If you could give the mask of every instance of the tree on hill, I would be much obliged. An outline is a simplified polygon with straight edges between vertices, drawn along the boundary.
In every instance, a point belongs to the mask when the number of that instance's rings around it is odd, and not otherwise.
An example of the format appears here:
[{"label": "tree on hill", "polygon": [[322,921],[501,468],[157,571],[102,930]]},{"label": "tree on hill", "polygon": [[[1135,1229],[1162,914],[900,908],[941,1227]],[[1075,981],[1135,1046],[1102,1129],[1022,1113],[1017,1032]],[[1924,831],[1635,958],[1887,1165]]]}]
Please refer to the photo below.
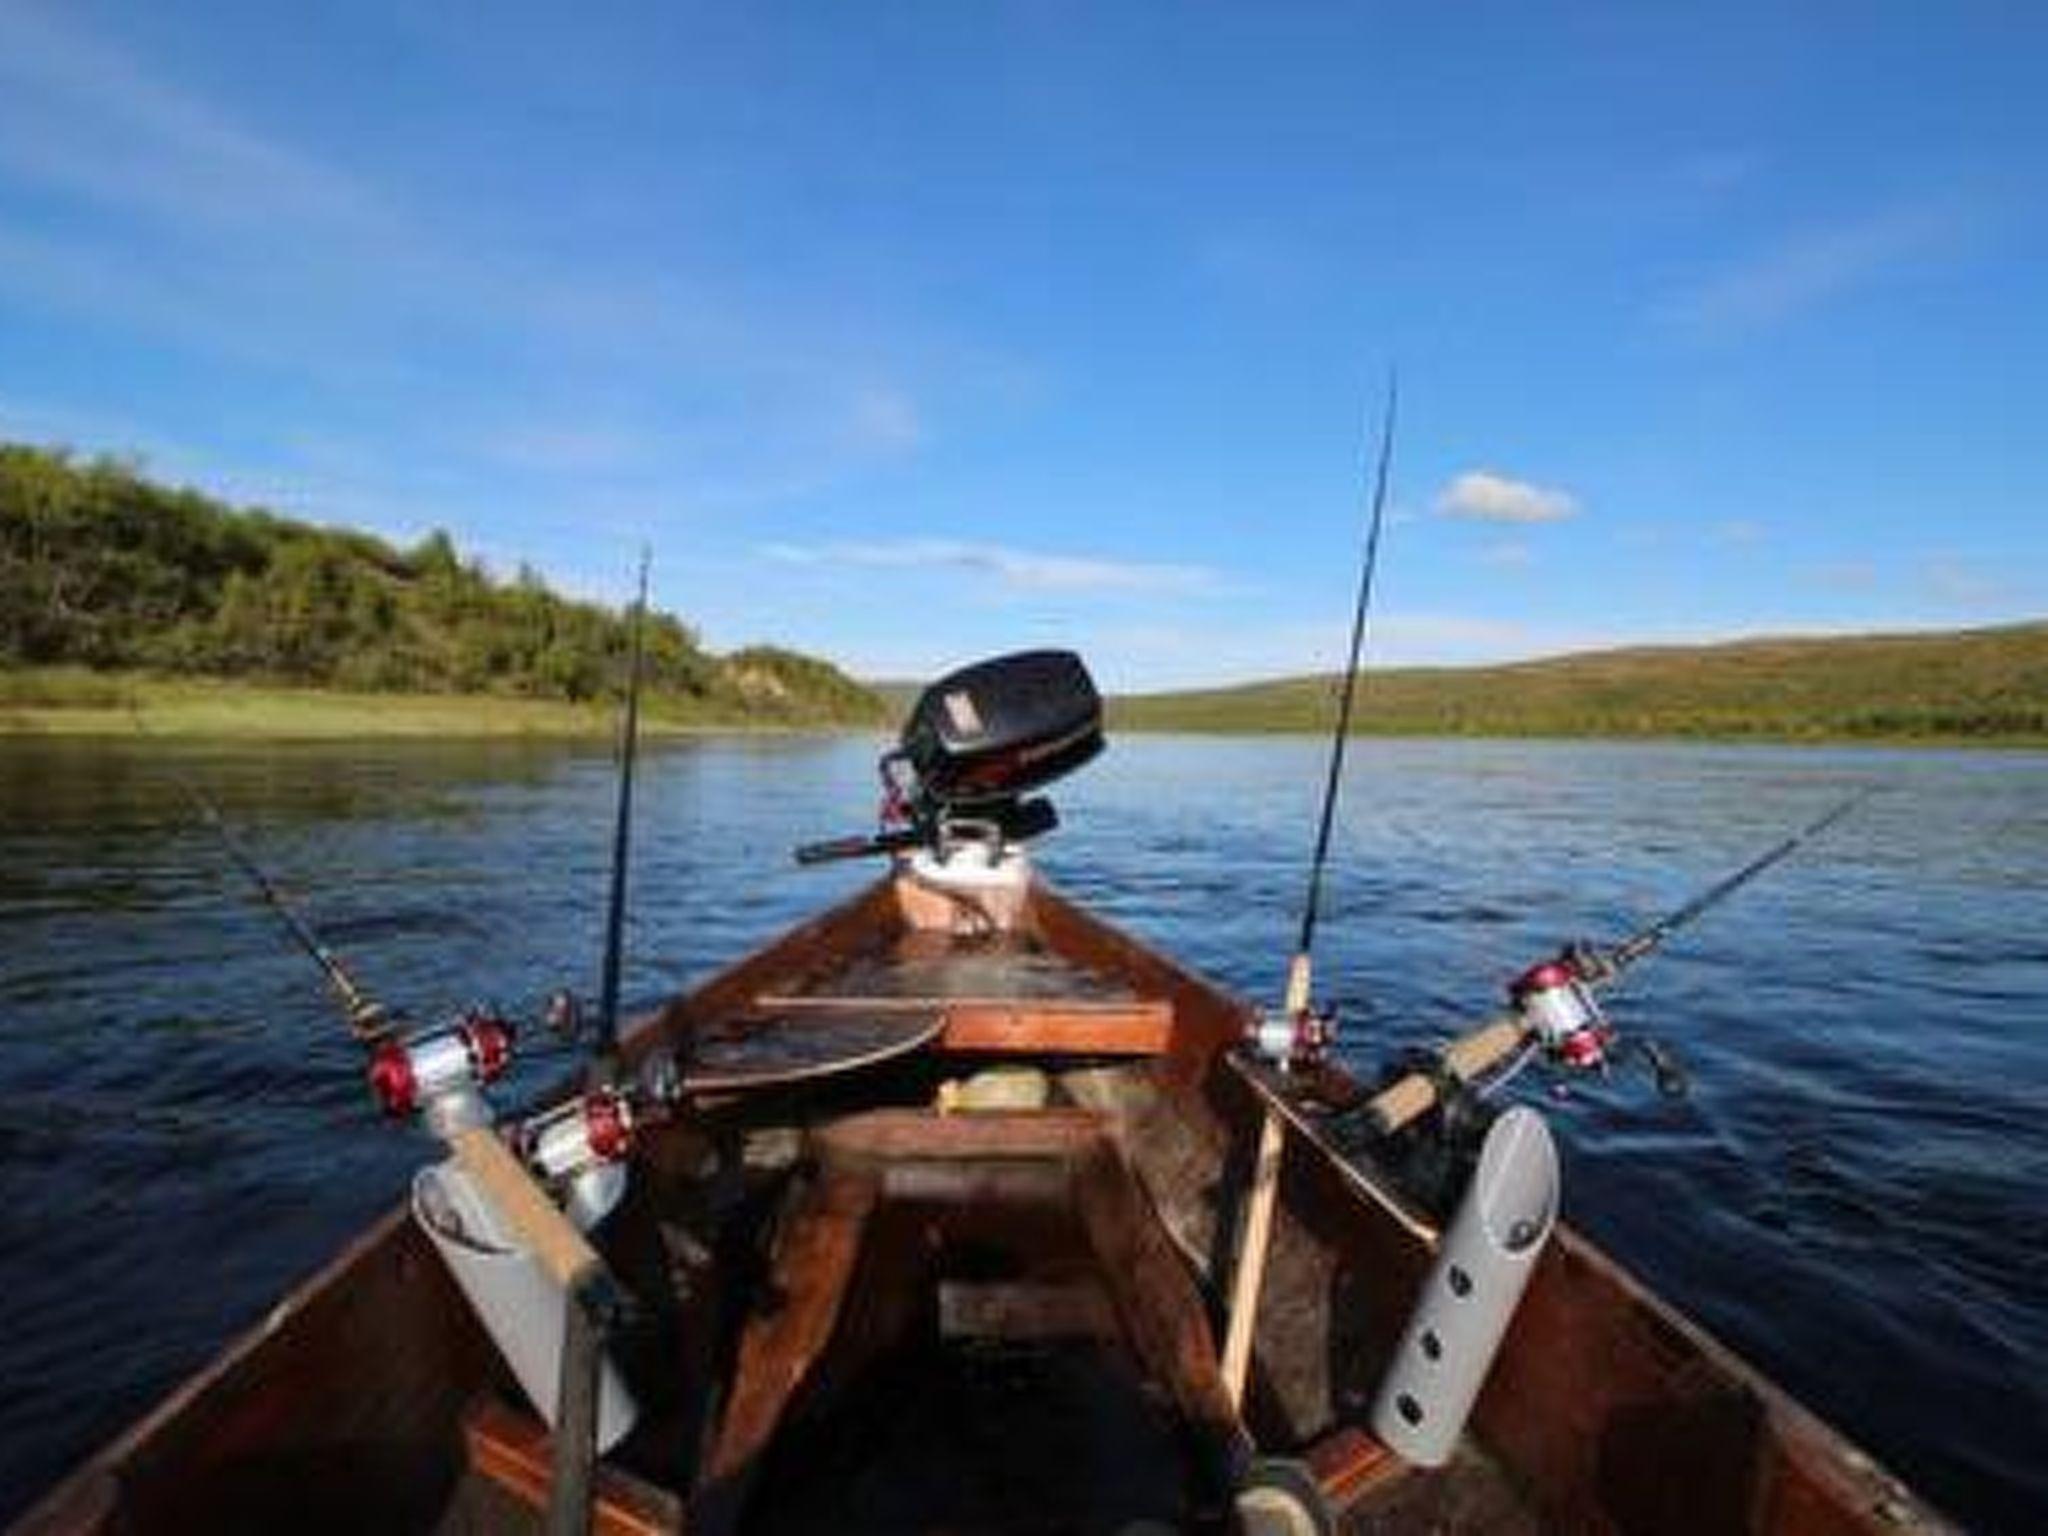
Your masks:
[{"label": "tree on hill", "polygon": [[[500,582],[438,529],[405,551],[361,531],[311,526],[152,483],[131,465],[17,445],[0,445],[0,665],[81,664],[248,677],[375,691],[465,691],[587,701],[618,687],[629,635],[624,613],[559,596],[529,567]],[[880,713],[875,698],[826,662],[767,647],[722,659],[704,651],[695,632],[672,615],[655,613],[646,627],[646,679],[651,693],[737,714],[866,720]]]}]

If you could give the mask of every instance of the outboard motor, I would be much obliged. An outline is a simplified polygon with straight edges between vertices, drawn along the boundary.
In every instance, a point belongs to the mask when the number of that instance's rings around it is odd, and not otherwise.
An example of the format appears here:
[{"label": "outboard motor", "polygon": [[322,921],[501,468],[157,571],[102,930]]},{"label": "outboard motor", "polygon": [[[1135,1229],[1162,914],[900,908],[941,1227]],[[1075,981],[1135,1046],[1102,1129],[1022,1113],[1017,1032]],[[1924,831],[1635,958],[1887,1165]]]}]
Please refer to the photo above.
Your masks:
[{"label": "outboard motor", "polygon": [[933,683],[922,693],[902,729],[898,745],[879,761],[884,793],[879,832],[805,845],[795,851],[799,863],[926,850],[945,860],[960,843],[980,843],[999,856],[1005,847],[1052,830],[1058,818],[1049,800],[1032,794],[1090,761],[1104,748],[1101,699],[1080,657],[1067,650],[1036,650],[1001,656],[965,667]]},{"label": "outboard motor", "polygon": [[799,847],[799,863],[886,853],[897,858],[897,894],[910,927],[969,936],[1006,932],[1016,927],[1028,899],[1032,872],[1023,844],[1058,825],[1051,801],[1033,793],[1091,760],[1104,747],[1101,700],[1080,658],[1069,651],[1039,650],[1002,656],[955,671],[927,688],[912,710],[895,747],[879,760],[883,794],[878,833]]}]

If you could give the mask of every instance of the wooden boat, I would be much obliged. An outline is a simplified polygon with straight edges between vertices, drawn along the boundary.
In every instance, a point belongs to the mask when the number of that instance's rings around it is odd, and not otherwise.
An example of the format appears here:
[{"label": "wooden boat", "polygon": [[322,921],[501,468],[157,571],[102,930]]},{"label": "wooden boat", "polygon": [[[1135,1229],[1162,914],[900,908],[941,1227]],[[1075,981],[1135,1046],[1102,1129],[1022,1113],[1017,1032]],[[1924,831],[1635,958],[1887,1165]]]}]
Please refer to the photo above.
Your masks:
[{"label": "wooden boat", "polygon": [[[623,1275],[667,1297],[640,1374],[667,1382],[654,1411],[597,1473],[599,1530],[1103,1530],[1226,1525],[1245,1447],[1299,1463],[1344,1530],[1875,1531],[1938,1524],[1895,1481],[1567,1228],[1545,1252],[1455,1460],[1439,1473],[1403,1468],[1360,1427],[1365,1402],[1429,1262],[1436,1223],[1330,1147],[1305,1114],[1291,1123],[1269,1279],[1257,1319],[1252,1388],[1241,1423],[1217,1382],[1216,1314],[1245,1158],[1266,1100],[1234,1059],[1248,1006],[1035,883],[1009,932],[963,933],[900,873],[771,944],[645,1020],[626,1041],[635,1059],[737,1018],[929,1013],[939,1026],[927,1047],[819,1084],[709,1097],[643,1151],[632,1197],[610,1222],[608,1251]],[[395,1211],[23,1519],[18,1531],[521,1529],[545,1500],[549,1441],[416,1224]],[[945,1086],[993,1063],[1036,1067],[1051,1090],[1043,1108],[939,1108]]]},{"label": "wooden boat", "polygon": [[[1455,1262],[1464,1217],[1445,1226],[1386,1166],[1340,1151],[1335,1134],[1364,1095],[1338,1068],[1278,1072],[1244,1047],[1264,1026],[1255,1009],[1063,899],[1035,876],[1013,840],[1047,828],[1050,807],[1017,798],[1099,747],[1099,703],[1076,658],[1043,652],[956,674],[921,701],[896,757],[912,757],[910,826],[828,851],[895,850],[891,874],[642,1020],[622,1041],[622,1070],[678,1112],[583,1167],[623,1181],[624,1198],[592,1209],[601,1262],[474,1111],[471,1087],[450,1090],[442,1132],[503,1214],[523,1208],[534,1248],[562,1248],[568,1281],[605,1267],[640,1304],[606,1352],[638,1416],[592,1470],[602,1410],[563,1369],[559,1436],[532,1409],[558,1378],[506,1366],[550,1321],[480,1317],[421,1178],[413,1210],[392,1213],[22,1520],[23,1533],[328,1529],[463,1532],[529,1529],[539,1518],[608,1531],[1370,1531],[1859,1532],[1940,1526],[1898,1483],[1555,1219],[1554,1183],[1538,1240],[1519,1227],[1505,1249],[1527,1279],[1519,1304],[1471,1414],[1441,1415],[1443,1464],[1417,1452],[1373,1407],[1390,1359],[1417,1337],[1432,1362],[1444,1347],[1416,1300],[1442,1305],[1449,1339],[1474,1282]],[[372,1066],[385,1087],[485,1054],[471,1041]],[[569,1099],[587,1130],[619,1091],[602,1087]],[[540,1132],[519,1142],[532,1169],[554,1168]],[[557,1364],[578,1314],[554,1307]],[[972,821],[993,841],[947,851]],[[1392,1397],[1411,1425],[1437,1407]],[[1408,1114],[1433,1091],[1411,1080]],[[352,1022],[370,1017],[350,984]]]}]

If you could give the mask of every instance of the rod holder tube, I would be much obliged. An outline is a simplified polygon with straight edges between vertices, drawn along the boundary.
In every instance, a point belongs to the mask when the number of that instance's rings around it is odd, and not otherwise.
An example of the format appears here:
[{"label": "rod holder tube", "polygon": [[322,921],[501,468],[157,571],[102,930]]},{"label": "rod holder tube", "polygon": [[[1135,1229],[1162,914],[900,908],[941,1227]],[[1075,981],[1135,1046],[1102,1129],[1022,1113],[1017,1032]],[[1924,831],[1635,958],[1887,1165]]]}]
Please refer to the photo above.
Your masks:
[{"label": "rod holder tube", "polygon": [[1371,1418],[1374,1435],[1408,1462],[1425,1467],[1441,1466],[1450,1458],[1537,1261],[1556,1223],[1560,1190],[1559,1162],[1547,1125],[1539,1113],[1519,1105],[1504,1112],[1488,1132],[1474,1176],[1446,1234],[1376,1396]]},{"label": "rod holder tube", "polygon": [[[436,1247],[531,1404],[551,1426],[556,1422],[566,1328],[565,1305],[569,1299],[562,1285],[510,1231],[462,1167],[451,1161],[421,1169],[413,1181],[412,1216]],[[634,1423],[638,1408],[607,1353],[598,1385],[596,1449],[600,1455],[622,1439]]]}]

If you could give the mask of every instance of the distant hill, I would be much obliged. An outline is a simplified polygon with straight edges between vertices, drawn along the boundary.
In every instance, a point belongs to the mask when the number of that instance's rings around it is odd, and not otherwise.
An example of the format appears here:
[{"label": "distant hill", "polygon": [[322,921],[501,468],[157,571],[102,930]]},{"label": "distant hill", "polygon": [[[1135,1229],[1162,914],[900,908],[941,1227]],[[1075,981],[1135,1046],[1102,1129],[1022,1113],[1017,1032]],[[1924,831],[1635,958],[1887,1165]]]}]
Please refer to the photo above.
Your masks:
[{"label": "distant hill", "polygon": [[[499,580],[439,531],[404,551],[364,532],[309,525],[155,483],[128,465],[0,443],[0,673],[86,668],[214,677],[370,693],[478,694],[578,702],[612,694],[624,676],[628,631],[623,612],[558,595],[530,568]],[[874,724],[885,716],[881,700],[827,662],[767,645],[716,656],[675,616],[654,613],[647,624],[647,683],[652,711],[689,721]]]},{"label": "distant hill", "polygon": [[[1360,733],[1445,736],[1678,736],[1715,738],[2048,741],[2048,622],[1953,632],[1755,640],[1705,646],[1628,648],[1489,667],[1396,669],[1371,672],[1362,683],[1354,719]],[[1290,678],[1221,689],[1117,697],[1108,706],[1112,728],[1233,732],[1328,731],[1335,717],[1336,676]]]}]

